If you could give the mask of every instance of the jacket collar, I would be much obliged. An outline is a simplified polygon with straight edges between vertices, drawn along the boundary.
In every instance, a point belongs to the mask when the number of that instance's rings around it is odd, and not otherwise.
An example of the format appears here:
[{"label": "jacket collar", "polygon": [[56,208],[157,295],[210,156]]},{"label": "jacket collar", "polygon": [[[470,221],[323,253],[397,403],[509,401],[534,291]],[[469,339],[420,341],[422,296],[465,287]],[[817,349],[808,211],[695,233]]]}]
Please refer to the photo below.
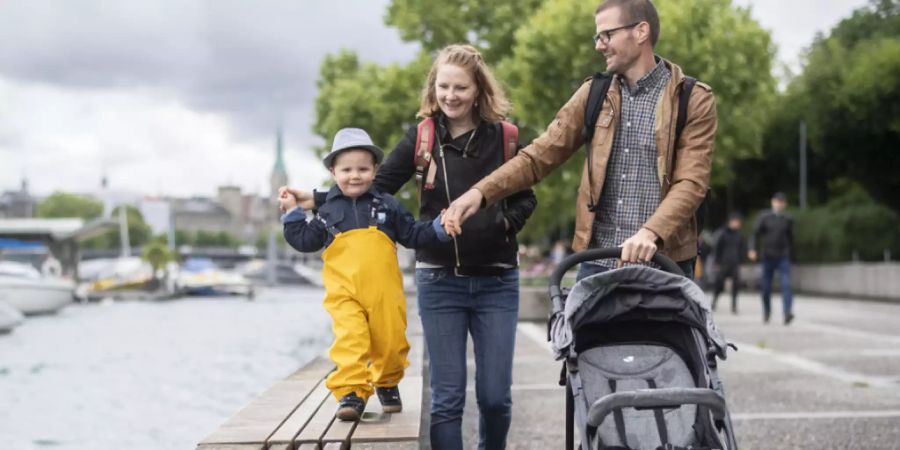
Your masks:
[{"label": "jacket collar", "polygon": [[[339,197],[345,197],[339,187],[336,184],[330,188],[326,196],[326,201],[329,201]],[[368,195],[375,198],[382,199],[382,194],[375,189],[374,182],[367,191],[360,198]]]},{"label": "jacket collar", "polygon": [[[685,76],[681,68],[677,65],[657,55],[655,57],[658,63],[661,62],[670,72],[670,77],[667,86],[675,87],[681,84],[684,80]],[[614,75],[613,83],[624,83],[624,80],[620,79],[619,75]],[[611,94],[614,90],[610,90]],[[654,70],[659,68],[658,66]]]},{"label": "jacket collar", "polygon": [[[466,154],[469,157],[477,157],[479,154],[480,143],[493,129],[492,125],[479,118],[479,122],[473,131],[476,135],[472,137],[472,141],[469,145]],[[436,133],[439,133],[440,142],[444,144],[450,143],[454,140],[450,134],[449,128],[446,122],[446,117],[442,112],[438,112],[435,116],[435,121],[437,124]],[[468,133],[465,133],[466,139],[460,146],[454,145],[450,147],[461,153],[465,144],[468,139]]]}]

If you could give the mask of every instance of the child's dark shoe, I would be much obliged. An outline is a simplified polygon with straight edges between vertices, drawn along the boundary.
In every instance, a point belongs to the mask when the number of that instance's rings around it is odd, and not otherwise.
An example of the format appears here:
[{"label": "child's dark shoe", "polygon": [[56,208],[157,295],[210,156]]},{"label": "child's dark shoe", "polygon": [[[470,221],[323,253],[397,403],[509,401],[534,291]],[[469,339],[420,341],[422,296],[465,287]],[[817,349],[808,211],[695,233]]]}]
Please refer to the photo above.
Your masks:
[{"label": "child's dark shoe", "polygon": [[382,405],[382,410],[386,413],[398,413],[402,411],[402,403],[398,387],[394,386],[392,387],[376,387],[376,393]]},{"label": "child's dark shoe", "polygon": [[349,422],[358,421],[362,415],[365,409],[366,401],[353,392],[346,395],[340,400],[338,409],[335,416],[340,420]]}]

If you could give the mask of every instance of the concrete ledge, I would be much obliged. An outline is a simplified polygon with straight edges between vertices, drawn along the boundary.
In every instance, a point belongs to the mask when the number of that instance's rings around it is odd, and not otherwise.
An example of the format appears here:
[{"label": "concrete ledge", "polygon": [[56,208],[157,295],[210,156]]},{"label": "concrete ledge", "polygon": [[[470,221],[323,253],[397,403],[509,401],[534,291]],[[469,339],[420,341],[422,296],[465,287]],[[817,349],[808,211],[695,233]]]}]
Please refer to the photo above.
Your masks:
[{"label": "concrete ledge", "polygon": [[548,296],[548,287],[545,286],[539,287],[524,286],[520,288],[519,321],[545,321],[548,319],[551,305]]}]

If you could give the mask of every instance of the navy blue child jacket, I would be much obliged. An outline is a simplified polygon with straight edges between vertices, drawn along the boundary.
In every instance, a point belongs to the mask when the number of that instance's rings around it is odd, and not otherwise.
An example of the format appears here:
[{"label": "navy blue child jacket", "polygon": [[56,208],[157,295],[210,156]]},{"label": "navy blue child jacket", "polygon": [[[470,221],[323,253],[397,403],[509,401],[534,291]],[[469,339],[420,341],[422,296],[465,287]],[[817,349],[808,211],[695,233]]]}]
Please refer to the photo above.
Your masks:
[{"label": "navy blue child jacket", "polygon": [[301,252],[315,252],[331,244],[336,233],[369,227],[371,217],[378,229],[394,241],[408,248],[416,248],[452,240],[440,224],[440,215],[432,221],[417,221],[392,195],[378,192],[373,185],[367,192],[355,199],[347,198],[336,185],[329,190],[324,204],[319,207],[316,217],[307,222],[305,211],[298,207],[283,216],[284,234],[286,241],[295,249]]}]

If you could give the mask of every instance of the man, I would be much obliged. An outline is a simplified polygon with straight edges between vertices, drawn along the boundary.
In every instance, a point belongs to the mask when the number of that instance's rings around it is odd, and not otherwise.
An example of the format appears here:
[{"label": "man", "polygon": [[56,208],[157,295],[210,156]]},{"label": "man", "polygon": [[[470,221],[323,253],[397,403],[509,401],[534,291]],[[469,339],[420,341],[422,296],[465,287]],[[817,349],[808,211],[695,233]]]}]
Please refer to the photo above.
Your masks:
[{"label": "man", "polygon": [[731,312],[737,315],[737,295],[740,282],[740,264],[746,251],[745,241],[741,234],[742,218],[739,213],[732,213],[727,224],[720,231],[713,252],[713,260],[715,276],[714,289],[712,308],[715,312],[719,295],[723,292],[725,279],[730,278],[732,283],[731,292],[732,301],[731,306]]},{"label": "man", "polygon": [[[650,0],[606,0],[595,11],[595,49],[605,56],[608,71],[614,75],[590,144],[591,164],[586,163],[577,197],[576,226],[572,247],[575,252],[588,248],[622,246],[621,263],[648,262],[659,248],[680,265],[687,275],[692,277],[697,250],[697,226],[692,216],[705,196],[709,179],[717,122],[714,97],[709,86],[698,82],[689,99],[685,127],[677,143],[673,136],[684,75],[678,66],[654,55],[654,48],[660,33],[659,16]],[[588,79],[557,114],[545,132],[515,156],[452,203],[445,214],[443,223],[450,233],[461,233],[460,224],[484,204],[492,204],[515,192],[534,185],[578,151],[583,143],[584,114],[591,83]],[[614,267],[615,261],[598,261],[581,266],[579,278]]]},{"label": "man", "polygon": [[793,220],[785,211],[787,204],[786,195],[781,192],[776,192],[771,199],[771,210],[760,215],[755,224],[754,230],[750,239],[750,250],[748,256],[752,261],[756,261],[758,256],[761,256],[762,274],[761,284],[764,322],[768,324],[771,313],[771,296],[772,280],[776,269],[780,274],[780,282],[782,293],[782,300],[784,324],[789,325],[795,317],[792,311],[792,296],[790,274],[790,263],[793,252]]}]

